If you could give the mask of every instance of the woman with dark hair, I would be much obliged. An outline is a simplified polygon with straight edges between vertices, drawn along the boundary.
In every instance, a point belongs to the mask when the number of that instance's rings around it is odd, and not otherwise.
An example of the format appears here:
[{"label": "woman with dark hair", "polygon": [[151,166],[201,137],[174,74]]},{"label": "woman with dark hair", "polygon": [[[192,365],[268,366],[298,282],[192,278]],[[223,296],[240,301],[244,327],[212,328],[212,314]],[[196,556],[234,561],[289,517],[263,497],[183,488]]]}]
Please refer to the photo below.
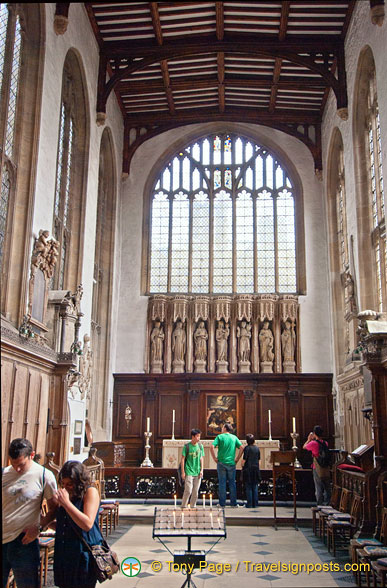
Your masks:
[{"label": "woman with dark hair", "polygon": [[55,586],[62,588],[94,588],[97,580],[90,554],[86,546],[82,543],[81,536],[89,546],[102,544],[103,539],[98,523],[98,513],[100,500],[98,492],[91,484],[87,468],[78,461],[68,461],[63,466],[59,474],[59,488],[56,495],[58,506],[56,514],[56,531],[54,561],[54,574]]},{"label": "woman with dark hair", "polygon": [[253,508],[258,506],[258,485],[261,478],[259,466],[260,454],[260,450],[255,444],[255,439],[253,434],[247,434],[246,439],[247,445],[244,449],[242,461],[243,475],[243,479],[245,486],[246,497],[247,501],[246,508]]}]

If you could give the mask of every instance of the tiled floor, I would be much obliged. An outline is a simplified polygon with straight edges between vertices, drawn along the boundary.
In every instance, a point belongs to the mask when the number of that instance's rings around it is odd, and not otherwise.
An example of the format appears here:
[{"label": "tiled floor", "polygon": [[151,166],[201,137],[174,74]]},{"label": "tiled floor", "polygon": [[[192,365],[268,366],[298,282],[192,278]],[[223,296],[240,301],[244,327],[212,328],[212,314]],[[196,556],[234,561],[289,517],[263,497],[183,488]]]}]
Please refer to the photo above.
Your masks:
[{"label": "tiled floor", "polygon": [[[194,571],[192,578],[197,588],[210,588],[218,586],[224,588],[243,588],[251,585],[259,587],[288,587],[349,586],[354,585],[352,574],[348,572],[333,573],[327,572],[314,572],[307,574],[304,570],[297,574],[278,570],[278,563],[295,565],[300,563],[321,564],[332,561],[344,563],[348,561],[347,554],[341,551],[342,557],[334,559],[329,555],[325,546],[314,536],[310,527],[301,527],[298,531],[292,526],[280,527],[277,531],[266,523],[265,526],[260,525],[260,511],[264,521],[273,511],[268,507],[260,507],[256,512],[242,508],[236,509],[226,508],[226,517],[229,522],[227,528],[227,538],[220,541],[206,556],[207,569]],[[108,587],[171,588],[180,588],[187,577],[180,571],[169,571],[167,562],[173,562],[173,557],[159,541],[152,538],[152,521],[154,505],[121,505],[120,510],[121,517],[119,528],[107,539],[122,561],[128,557],[136,557],[141,563],[141,573],[131,579],[121,572],[108,582]],[[187,548],[187,538],[169,538],[164,542],[172,553],[176,550]],[[202,549],[207,552],[213,544],[212,540],[204,538],[193,538],[191,549]],[[231,525],[231,517],[246,517],[255,519],[253,526]],[[290,508],[282,507],[279,511],[279,516],[289,516],[293,513]],[[217,563],[219,573],[222,565],[230,564],[231,570],[218,574],[216,570]],[[132,516],[134,521],[140,517],[145,517],[143,524],[130,524]],[[151,567],[154,561],[160,562],[161,569],[158,573]],[[306,517],[310,515],[310,508],[301,513]],[[262,567],[253,568],[252,563]]]}]

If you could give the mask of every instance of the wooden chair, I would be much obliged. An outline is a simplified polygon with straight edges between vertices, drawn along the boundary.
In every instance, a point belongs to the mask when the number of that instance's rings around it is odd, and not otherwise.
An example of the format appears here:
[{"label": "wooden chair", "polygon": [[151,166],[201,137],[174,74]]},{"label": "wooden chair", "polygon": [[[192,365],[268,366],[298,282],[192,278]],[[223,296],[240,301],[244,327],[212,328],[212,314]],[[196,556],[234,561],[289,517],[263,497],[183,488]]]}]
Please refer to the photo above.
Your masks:
[{"label": "wooden chair", "polygon": [[357,494],[353,494],[350,513],[336,513],[329,517],[326,524],[327,532],[327,543],[328,551],[330,552],[332,548],[334,558],[336,555],[336,549],[339,542],[346,545],[352,538],[357,528],[361,516],[362,500],[361,496]]},{"label": "wooden chair", "polygon": [[[382,513],[382,519],[379,534],[372,537],[367,537],[352,539],[350,543],[350,549],[351,561],[354,566],[354,575],[358,586],[361,586],[362,582],[362,572],[357,564],[359,564],[359,553],[361,552],[362,557],[365,557],[364,547],[369,546],[382,547],[387,545],[387,507],[384,507]],[[367,575],[365,572],[365,576],[367,580]]]},{"label": "wooden chair", "polygon": [[[359,566],[363,567],[363,571],[365,576],[366,586],[370,588],[370,578],[371,564],[378,559],[383,557],[387,557],[387,547],[370,546],[366,546],[358,551],[358,560]],[[358,585],[362,587],[362,578],[360,570],[359,575]],[[361,564],[369,564],[366,566]]]},{"label": "wooden chair", "polygon": [[334,484],[332,491],[330,505],[326,506],[320,505],[311,507],[312,515],[312,523],[313,531],[316,536],[317,533],[317,520],[319,513],[322,509],[329,509],[336,510],[339,505],[341,492],[341,488]]},{"label": "wooden chair", "polygon": [[371,562],[371,567],[373,578],[373,583],[374,587],[378,587],[378,582],[379,580],[381,588],[386,588],[387,582],[387,565],[382,565],[376,561],[375,562]]},{"label": "wooden chair", "polygon": [[55,538],[53,537],[39,536],[40,563],[40,586],[46,586],[47,582],[48,568],[49,560],[53,558],[54,554]]},{"label": "wooden chair", "polygon": [[339,507],[338,512],[334,509],[325,507],[319,511],[319,537],[323,539],[325,544],[326,530],[326,522],[329,516],[331,516],[336,513],[348,513],[350,509],[350,504],[352,492],[344,487],[341,492]]}]

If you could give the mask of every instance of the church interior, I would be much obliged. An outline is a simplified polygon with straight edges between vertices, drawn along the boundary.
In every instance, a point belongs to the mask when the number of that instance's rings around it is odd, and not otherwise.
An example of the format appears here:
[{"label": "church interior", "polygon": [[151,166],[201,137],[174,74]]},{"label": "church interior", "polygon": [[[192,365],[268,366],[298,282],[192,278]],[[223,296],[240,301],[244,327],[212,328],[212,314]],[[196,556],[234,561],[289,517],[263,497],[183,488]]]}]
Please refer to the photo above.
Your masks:
[{"label": "church interior", "polygon": [[[0,213],[2,466],[8,465],[8,446],[15,437],[29,438],[44,465],[56,473],[66,460],[86,461],[97,473],[101,496],[120,506],[122,519],[133,525],[123,557],[138,531],[139,554],[150,561],[148,535],[135,505],[146,504],[144,518],[150,526],[154,505],[182,498],[176,470],[193,428],[199,428],[205,452],[202,498],[218,499],[218,478],[209,447],[227,422],[241,441],[253,433],[261,452],[260,509],[252,517],[273,525],[272,512],[264,514],[276,494],[281,515],[295,534],[292,503],[309,526],[315,501],[310,452],[302,448],[314,426],[319,424],[331,450],[334,507],[346,496],[354,538],[371,535],[387,542],[387,292],[386,191],[382,170],[387,170],[387,36],[384,0],[259,0],[242,2],[2,3],[0,10],[0,106],[1,206]],[[237,557],[237,544],[251,539],[241,531],[249,513],[230,513],[229,558]],[[272,452],[291,454],[290,477],[273,481],[275,463]],[[158,584],[175,585],[182,578],[156,574]],[[258,585],[280,584],[284,576],[257,579]],[[322,519],[313,511],[313,531],[321,536]],[[285,576],[294,585],[310,585],[309,580]],[[375,582],[386,582],[386,571],[375,570]],[[325,585],[348,585],[332,575]],[[238,483],[238,500],[243,501],[242,483]],[[140,581],[152,585],[149,572]],[[199,581],[211,584],[212,575]],[[230,573],[223,583],[235,581]]]}]

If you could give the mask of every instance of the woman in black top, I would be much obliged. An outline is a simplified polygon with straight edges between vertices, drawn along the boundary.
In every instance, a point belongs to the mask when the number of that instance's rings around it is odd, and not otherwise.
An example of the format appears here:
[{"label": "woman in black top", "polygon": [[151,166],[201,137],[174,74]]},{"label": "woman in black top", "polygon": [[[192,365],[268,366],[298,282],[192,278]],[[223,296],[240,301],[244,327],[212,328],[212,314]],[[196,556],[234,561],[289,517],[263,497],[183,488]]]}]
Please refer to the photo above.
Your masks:
[{"label": "woman in black top", "polygon": [[258,485],[261,478],[259,467],[260,453],[259,447],[255,445],[255,439],[253,434],[247,434],[246,439],[247,445],[244,450],[242,462],[243,472],[243,477],[247,501],[246,508],[253,508],[258,506]]}]

